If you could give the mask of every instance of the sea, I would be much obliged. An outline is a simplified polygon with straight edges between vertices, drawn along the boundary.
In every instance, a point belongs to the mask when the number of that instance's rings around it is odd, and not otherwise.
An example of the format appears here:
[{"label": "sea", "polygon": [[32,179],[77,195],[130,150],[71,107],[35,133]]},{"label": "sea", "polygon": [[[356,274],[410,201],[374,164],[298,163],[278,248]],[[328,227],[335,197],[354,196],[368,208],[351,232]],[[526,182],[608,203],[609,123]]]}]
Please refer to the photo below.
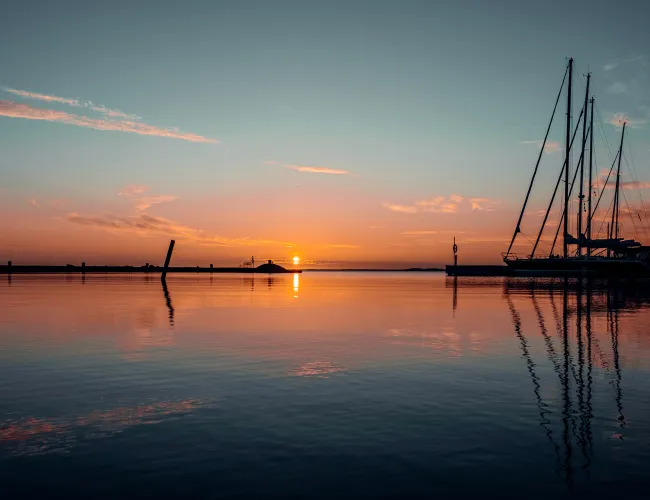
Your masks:
[{"label": "sea", "polygon": [[0,486],[3,498],[279,498],[332,499],[355,498],[594,498],[639,499],[650,496],[650,283],[606,282],[567,279],[449,278],[438,272],[306,272],[286,275],[203,274],[171,275],[164,281],[154,275],[0,275]]}]

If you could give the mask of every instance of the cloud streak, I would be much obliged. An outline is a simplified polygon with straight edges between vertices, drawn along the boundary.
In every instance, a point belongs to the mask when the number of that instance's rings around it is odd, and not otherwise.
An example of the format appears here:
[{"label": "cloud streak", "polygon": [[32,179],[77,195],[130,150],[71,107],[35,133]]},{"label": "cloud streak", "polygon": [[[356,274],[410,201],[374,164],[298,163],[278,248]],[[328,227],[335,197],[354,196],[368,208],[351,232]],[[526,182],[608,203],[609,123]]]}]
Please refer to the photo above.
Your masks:
[{"label": "cloud streak", "polygon": [[[547,141],[544,147],[544,152],[548,154],[558,152],[561,148],[560,143],[556,141]],[[543,141],[541,140],[528,140],[524,141],[521,141],[521,144],[533,144],[540,148],[542,147]]]},{"label": "cloud streak", "polygon": [[209,143],[218,143],[215,139],[207,138],[199,135],[181,132],[175,129],[165,129],[138,122],[126,120],[118,120],[96,119],[54,110],[33,107],[28,105],[0,99],[0,116],[61,123],[98,130],[120,132],[180,139],[192,142]]},{"label": "cloud streak", "polygon": [[643,55],[639,55],[618,61],[614,61],[603,66],[603,71],[610,71],[616,68],[620,65],[644,60],[645,56]]},{"label": "cloud streak", "polygon": [[142,213],[136,215],[123,217],[108,213],[98,216],[85,216],[72,212],[64,218],[71,223],[94,227],[112,232],[122,232],[136,234],[142,236],[165,236],[205,245],[220,246],[248,246],[271,245],[286,245],[289,243],[270,240],[258,240],[247,238],[230,238],[207,234],[201,230],[175,222],[171,220]]},{"label": "cloud streak", "polygon": [[267,165],[282,166],[287,169],[293,170],[304,173],[310,173],[334,175],[345,175],[358,176],[358,175],[343,169],[335,169],[326,167],[306,165],[286,164],[285,163],[273,160],[262,161],[262,164]]},{"label": "cloud streak", "polygon": [[148,190],[148,187],[143,185],[137,185],[131,184],[126,186],[117,194],[120,196],[132,196],[142,194]]},{"label": "cloud streak", "polygon": [[153,205],[168,202],[174,201],[178,199],[176,196],[168,195],[156,195],[140,196],[148,190],[148,186],[131,184],[121,189],[118,193],[118,195],[129,199],[133,201],[136,209],[139,211],[144,211]]},{"label": "cloud streak", "polygon": [[437,196],[430,199],[417,201],[410,205],[403,205],[388,203],[382,203],[383,207],[395,212],[414,214],[424,212],[455,214],[461,211],[466,211],[470,210],[475,212],[484,211],[494,211],[494,206],[500,202],[489,198],[477,197],[466,197],[456,194],[452,194],[448,196]]},{"label": "cloud streak", "polygon": [[55,103],[64,104],[76,107],[81,107],[105,114],[107,116],[113,118],[126,118],[132,120],[137,120],[142,119],[135,115],[125,113],[119,110],[108,108],[102,105],[96,105],[90,101],[81,101],[77,99],[72,99],[32,92],[4,87],[3,90],[14,95],[28,99],[39,100],[50,103]]},{"label": "cloud streak", "polygon": [[285,168],[294,170],[299,172],[310,173],[314,173],[336,175],[349,175],[350,171],[338,169],[333,169],[325,167],[310,166],[294,165],[284,165]]},{"label": "cloud streak", "polygon": [[412,206],[407,206],[388,203],[384,203],[382,206],[394,212],[407,213],[413,214],[418,212],[418,207]]}]

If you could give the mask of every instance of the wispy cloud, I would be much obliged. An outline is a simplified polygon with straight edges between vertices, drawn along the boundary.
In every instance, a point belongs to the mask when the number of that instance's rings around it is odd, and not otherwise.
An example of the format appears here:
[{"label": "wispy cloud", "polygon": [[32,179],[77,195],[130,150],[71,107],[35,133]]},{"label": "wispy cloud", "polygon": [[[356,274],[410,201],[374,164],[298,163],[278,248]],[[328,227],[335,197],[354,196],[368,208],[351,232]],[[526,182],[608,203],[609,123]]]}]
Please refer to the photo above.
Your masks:
[{"label": "wispy cloud", "polygon": [[148,190],[147,186],[131,184],[121,189],[118,193],[119,196],[125,197],[131,200],[138,211],[144,211],[153,205],[168,202],[174,201],[178,199],[176,196],[168,195],[154,195],[140,196]]},{"label": "wispy cloud", "polygon": [[295,165],[284,165],[285,168],[295,170],[299,172],[314,173],[326,174],[339,175],[348,175],[351,173],[349,171],[345,170],[326,168],[328,167],[307,166]]},{"label": "wispy cloud", "polygon": [[103,113],[104,118],[93,118],[81,115],[72,114],[57,110],[41,108],[8,100],[0,100],[0,116],[54,122],[100,130],[133,133],[141,135],[156,136],[180,139],[192,142],[215,143],[219,141],[194,134],[184,133],[174,128],[160,128],[137,121],[139,117],[89,102],[82,102],[77,100],[7,88],[2,89],[17,96],[43,101],[53,104],[64,104]]},{"label": "wispy cloud", "polygon": [[479,197],[466,197],[456,194],[452,194],[448,196],[437,196],[430,199],[416,201],[411,205],[403,205],[388,203],[384,203],[382,206],[390,210],[397,212],[413,214],[423,212],[443,213],[452,214],[462,211],[494,211],[494,206],[500,202],[494,199]]},{"label": "wispy cloud", "polygon": [[81,101],[77,99],[73,99],[43,94],[10,88],[5,87],[1,89],[20,97],[52,103],[57,103],[64,104],[76,107],[81,107],[105,114],[107,116],[114,118],[126,118],[132,120],[138,120],[142,118],[135,115],[125,113],[119,110],[109,108],[102,105],[97,105],[89,101]]},{"label": "wispy cloud", "polygon": [[382,206],[394,212],[409,213],[413,214],[418,212],[418,208],[414,206],[407,206],[388,203],[384,203]]},{"label": "wispy cloud", "polygon": [[40,208],[40,204],[38,203],[36,199],[33,198],[27,201],[31,204],[29,205],[31,205],[37,208]]},{"label": "wispy cloud", "polygon": [[118,193],[119,196],[132,196],[144,193],[148,190],[148,187],[143,185],[138,185],[130,184],[121,189]]},{"label": "wispy cloud", "polygon": [[[650,189],[650,182],[646,181],[640,181],[636,180],[628,181],[624,180],[619,183],[621,188],[630,190],[637,189]],[[604,186],[609,172],[609,169],[605,168],[600,171],[597,178],[599,185]],[[616,181],[616,174],[615,170],[609,178],[609,181],[605,187],[608,189],[614,189]],[[623,173],[620,175],[624,176],[627,175]]]},{"label": "wispy cloud", "polygon": [[[544,147],[544,152],[549,154],[557,152],[561,149],[560,143],[556,141],[547,141]],[[533,144],[540,148],[542,147],[543,141],[541,140],[528,140],[524,141],[521,141],[521,144]]]},{"label": "wispy cloud", "polygon": [[353,249],[360,248],[359,245],[347,244],[329,244],[326,246],[330,248],[345,249]]},{"label": "wispy cloud", "polygon": [[471,207],[473,211],[494,211],[493,205],[498,202],[494,200],[487,198],[482,198],[470,198]]},{"label": "wispy cloud", "polygon": [[609,120],[610,124],[618,128],[622,127],[625,122],[628,128],[642,128],[649,121],[645,119],[631,119],[622,113],[618,113],[611,116]]},{"label": "wispy cloud", "polygon": [[606,89],[608,93],[613,94],[622,94],[627,92],[628,91],[628,87],[625,83],[621,82],[614,82]]},{"label": "wispy cloud", "polygon": [[623,64],[625,64],[644,60],[646,56],[642,55],[638,55],[629,58],[611,62],[603,66],[603,70],[610,71],[614,69]]},{"label": "wispy cloud", "polygon": [[201,244],[219,246],[238,246],[285,245],[289,243],[269,240],[257,240],[249,238],[230,238],[208,234],[204,231],[163,218],[141,213],[136,215],[123,217],[108,213],[98,216],[85,216],[74,213],[70,213],[64,218],[70,222],[77,224],[94,227],[113,232],[127,232],[145,236],[166,236]]},{"label": "wispy cloud", "polygon": [[410,236],[414,236],[433,235],[438,234],[438,231],[432,230],[418,230],[414,231],[406,231],[402,232],[402,235]]},{"label": "wispy cloud", "polygon": [[307,173],[311,173],[335,175],[348,175],[358,177],[358,174],[355,174],[347,170],[339,169],[335,169],[326,167],[305,165],[287,164],[278,161],[272,160],[267,160],[262,162],[262,164],[267,165],[282,165],[284,168],[300,172]]},{"label": "wispy cloud", "polygon": [[167,195],[158,195],[156,196],[148,196],[139,198],[136,204],[136,209],[140,211],[144,211],[153,205],[177,200],[177,196]]}]

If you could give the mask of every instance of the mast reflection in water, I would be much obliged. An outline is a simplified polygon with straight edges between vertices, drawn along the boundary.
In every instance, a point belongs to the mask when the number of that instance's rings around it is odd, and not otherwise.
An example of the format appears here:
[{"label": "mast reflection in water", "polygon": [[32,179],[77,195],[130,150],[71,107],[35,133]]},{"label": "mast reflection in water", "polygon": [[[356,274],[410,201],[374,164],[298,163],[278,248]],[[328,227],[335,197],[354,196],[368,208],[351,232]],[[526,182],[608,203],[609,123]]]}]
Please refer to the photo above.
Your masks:
[{"label": "mast reflection in water", "polygon": [[[569,490],[573,490],[573,477],[578,467],[589,477],[594,450],[592,427],[593,413],[593,323],[592,312],[595,306],[600,324],[611,341],[609,356],[605,346],[596,341],[603,366],[611,377],[611,384],[613,388],[612,402],[616,407],[620,430],[612,433],[611,438],[624,439],[625,418],[623,409],[622,374],[619,352],[619,309],[621,305],[637,307],[647,301],[646,296],[638,293],[643,289],[630,289],[628,284],[617,286],[610,283],[563,279],[559,280],[505,280],[503,287],[504,295],[509,306],[515,334],[518,340],[523,358],[533,386],[533,393],[540,416],[540,423],[557,457],[557,473],[565,482]],[[530,298],[537,317],[537,325],[523,325],[512,296]],[[535,361],[530,352],[527,336],[542,335],[546,349],[546,356]],[[539,305],[540,296],[549,302],[555,317],[555,335],[548,332],[544,315]],[[555,410],[544,400],[542,387],[549,385],[549,393],[558,388],[561,395],[561,403]],[[557,377],[540,378],[536,372],[539,365],[547,360]],[[558,432],[554,433],[554,419],[559,421],[561,439],[558,443]],[[558,318],[556,301],[561,301],[562,318]],[[612,359],[613,373],[606,361],[608,357]],[[602,303],[606,305],[603,317]]]}]

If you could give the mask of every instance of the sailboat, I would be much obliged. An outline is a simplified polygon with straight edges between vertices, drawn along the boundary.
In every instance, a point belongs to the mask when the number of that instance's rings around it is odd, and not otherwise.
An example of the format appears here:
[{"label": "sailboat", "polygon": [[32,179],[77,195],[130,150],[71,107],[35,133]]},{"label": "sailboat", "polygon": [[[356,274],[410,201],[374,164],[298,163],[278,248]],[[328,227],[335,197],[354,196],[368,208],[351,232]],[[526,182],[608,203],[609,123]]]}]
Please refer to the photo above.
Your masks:
[{"label": "sailboat", "polygon": [[[590,76],[588,73],[584,103],[575,127],[572,127],[572,105],[573,59],[569,59],[555,105],[519,217],[508,250],[501,255],[508,268],[516,274],[555,276],[578,275],[592,275],[612,277],[650,277],[650,248],[633,239],[626,239],[620,234],[620,210],[621,164],[626,125],[623,121],[620,144],[605,184],[597,200],[594,191],[593,177],[594,143],[594,97],[589,98]],[[523,257],[511,252],[516,239],[521,232],[521,225],[538,171],[544,150],[565,84],[567,101],[565,151],[564,163],[562,168],[531,253]],[[606,238],[592,238],[592,228],[597,208],[616,165],[615,184],[610,219]],[[538,248],[560,185],[564,181],[563,209],[550,252],[543,256]],[[576,237],[569,233],[569,206],[575,185],[579,186]],[[582,129],[582,145],[577,165],[571,178],[571,153],[579,128]],[[553,254],[561,227],[563,231],[562,254]],[[587,193],[585,197],[585,173],[587,173]],[[587,147],[590,154],[587,162]]]}]

